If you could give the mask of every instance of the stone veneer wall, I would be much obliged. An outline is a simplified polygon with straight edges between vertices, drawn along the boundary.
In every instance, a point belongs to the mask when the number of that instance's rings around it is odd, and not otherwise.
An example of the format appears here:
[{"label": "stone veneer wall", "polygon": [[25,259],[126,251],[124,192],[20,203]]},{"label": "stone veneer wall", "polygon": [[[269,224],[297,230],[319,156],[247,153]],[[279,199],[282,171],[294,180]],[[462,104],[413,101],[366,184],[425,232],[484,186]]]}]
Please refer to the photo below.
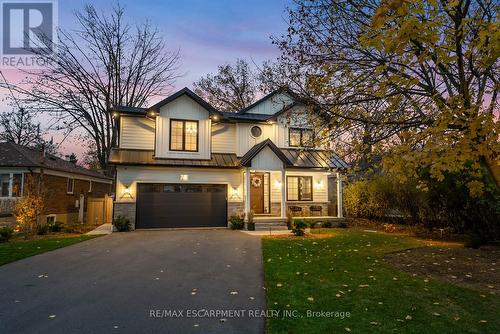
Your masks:
[{"label": "stone veneer wall", "polygon": [[135,201],[130,203],[124,202],[115,202],[114,205],[114,210],[113,217],[115,218],[121,215],[129,219],[130,223],[131,223],[132,229],[135,229],[136,206],[136,205]]},{"label": "stone veneer wall", "polygon": [[232,215],[237,214],[244,213],[244,202],[228,202],[227,204],[228,218]]}]

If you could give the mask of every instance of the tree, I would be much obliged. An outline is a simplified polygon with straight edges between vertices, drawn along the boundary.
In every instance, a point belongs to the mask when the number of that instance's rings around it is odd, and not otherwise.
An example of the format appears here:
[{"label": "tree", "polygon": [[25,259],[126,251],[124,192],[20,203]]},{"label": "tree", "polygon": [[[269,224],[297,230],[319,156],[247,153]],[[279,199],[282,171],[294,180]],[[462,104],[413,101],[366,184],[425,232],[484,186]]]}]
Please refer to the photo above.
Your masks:
[{"label": "tree", "polygon": [[119,5],[115,6],[110,15],[101,14],[91,5],[87,5],[82,12],[76,12],[75,19],[80,28],[73,31],[59,30],[56,52],[52,54],[32,50],[47,66],[38,72],[30,72],[28,81],[14,88],[23,95],[22,101],[35,111],[53,115],[67,131],[82,129],[95,145],[98,160],[101,168],[107,170],[110,151],[117,141],[117,119],[113,117],[113,107],[120,105],[143,107],[153,98],[167,93],[178,76],[179,53],[166,51],[166,46],[157,29],[146,23],[133,27],[126,23],[124,18],[125,10]]},{"label": "tree", "polygon": [[45,196],[40,190],[40,184],[41,180],[39,176],[30,175],[26,174],[23,190],[23,196],[14,203],[13,214],[16,219],[17,225],[16,229],[20,231],[24,232],[28,235],[34,235],[38,230],[39,226],[43,224],[39,219],[39,217],[45,206]]},{"label": "tree", "polygon": [[498,2],[486,0],[429,1],[411,0],[341,0],[323,0],[317,1],[299,0],[289,11],[290,23],[287,35],[272,39],[283,50],[279,61],[292,89],[316,106],[329,118],[334,133],[343,134],[346,129],[357,129],[359,136],[346,136],[348,141],[366,139],[365,144],[376,145],[386,156],[385,167],[403,181],[416,175],[419,169],[428,169],[434,181],[443,180],[446,173],[456,173],[467,170],[473,177],[468,185],[471,195],[480,196],[483,188],[482,177],[484,160],[493,159],[500,151],[498,143],[499,126],[494,114],[498,107],[498,94],[500,87]]},{"label": "tree", "polygon": [[255,100],[255,96],[258,91],[258,87],[255,75],[250,67],[249,63],[242,59],[237,59],[235,64],[226,64],[218,66],[217,74],[209,74],[193,83],[195,89],[195,93],[202,97],[220,111],[232,112],[236,112],[250,105]]},{"label": "tree", "polygon": [[24,108],[21,108],[17,111],[8,112],[0,115],[0,128],[2,129],[0,133],[0,141],[9,141],[24,146],[32,146],[40,143],[41,137],[40,124],[34,122],[32,115]]}]

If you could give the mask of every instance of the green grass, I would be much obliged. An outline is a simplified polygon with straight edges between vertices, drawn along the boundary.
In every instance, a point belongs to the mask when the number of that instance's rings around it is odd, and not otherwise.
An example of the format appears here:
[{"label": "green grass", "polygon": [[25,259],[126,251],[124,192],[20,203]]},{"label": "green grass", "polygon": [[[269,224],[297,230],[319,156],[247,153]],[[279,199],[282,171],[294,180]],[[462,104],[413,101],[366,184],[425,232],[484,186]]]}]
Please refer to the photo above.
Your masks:
[{"label": "green grass", "polygon": [[[267,333],[381,333],[497,333],[500,326],[500,297],[483,292],[475,291],[400,271],[383,262],[383,254],[422,245],[416,239],[379,233],[371,233],[353,230],[334,230],[332,238],[263,239],[263,254],[267,292],[267,308],[277,310],[297,310],[302,317],[284,317],[268,318]],[[349,312],[350,317],[307,317],[307,310]]]},{"label": "green grass", "polygon": [[21,259],[64,247],[87,240],[94,238],[96,236],[82,235],[77,236],[54,238],[47,238],[36,240],[14,240],[7,243],[0,243],[0,265],[16,261]]}]

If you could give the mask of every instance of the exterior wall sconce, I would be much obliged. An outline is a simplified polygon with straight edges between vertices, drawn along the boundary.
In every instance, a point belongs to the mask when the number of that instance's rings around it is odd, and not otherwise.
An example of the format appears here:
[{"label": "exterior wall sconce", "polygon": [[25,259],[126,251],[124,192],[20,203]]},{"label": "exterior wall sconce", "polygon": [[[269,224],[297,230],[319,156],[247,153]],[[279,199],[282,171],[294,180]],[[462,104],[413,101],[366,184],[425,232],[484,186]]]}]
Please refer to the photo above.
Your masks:
[{"label": "exterior wall sconce", "polygon": [[180,177],[180,181],[188,181],[189,179],[189,175],[187,174],[181,174]]},{"label": "exterior wall sconce", "polygon": [[319,180],[315,182],[315,188],[318,189],[323,189],[324,187],[323,181],[321,180]]},{"label": "exterior wall sconce", "polygon": [[232,188],[231,193],[231,197],[229,198],[234,199],[241,199],[241,197],[240,197],[238,188]]},{"label": "exterior wall sconce", "polygon": [[280,189],[282,185],[281,181],[279,180],[275,180],[274,184],[274,188]]},{"label": "exterior wall sconce", "polygon": [[123,194],[121,198],[129,198],[133,199],[133,195],[132,197],[130,189],[128,186],[126,186],[123,191]]}]

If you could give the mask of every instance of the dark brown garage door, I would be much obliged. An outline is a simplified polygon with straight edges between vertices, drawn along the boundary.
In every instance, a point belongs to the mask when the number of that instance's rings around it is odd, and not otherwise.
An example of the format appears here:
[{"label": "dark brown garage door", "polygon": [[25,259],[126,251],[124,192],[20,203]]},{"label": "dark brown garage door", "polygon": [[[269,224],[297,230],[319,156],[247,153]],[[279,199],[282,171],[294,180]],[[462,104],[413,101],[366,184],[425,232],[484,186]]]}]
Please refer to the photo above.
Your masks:
[{"label": "dark brown garage door", "polygon": [[214,227],[223,227],[227,226],[227,185],[201,184],[149,184],[143,183],[138,185],[137,206],[137,214],[136,229],[163,228]]}]

